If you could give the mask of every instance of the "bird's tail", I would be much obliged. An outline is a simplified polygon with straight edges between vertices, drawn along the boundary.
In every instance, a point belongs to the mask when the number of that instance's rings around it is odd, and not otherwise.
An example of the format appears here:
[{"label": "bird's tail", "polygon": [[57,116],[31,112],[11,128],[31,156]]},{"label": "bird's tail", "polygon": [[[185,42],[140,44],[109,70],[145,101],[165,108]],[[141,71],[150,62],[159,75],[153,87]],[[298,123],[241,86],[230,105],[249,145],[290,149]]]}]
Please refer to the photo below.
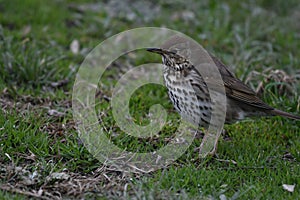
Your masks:
[{"label": "bird's tail", "polygon": [[294,115],[277,109],[275,109],[270,112],[272,113],[270,114],[277,115],[289,118],[291,119],[300,120],[300,116]]}]

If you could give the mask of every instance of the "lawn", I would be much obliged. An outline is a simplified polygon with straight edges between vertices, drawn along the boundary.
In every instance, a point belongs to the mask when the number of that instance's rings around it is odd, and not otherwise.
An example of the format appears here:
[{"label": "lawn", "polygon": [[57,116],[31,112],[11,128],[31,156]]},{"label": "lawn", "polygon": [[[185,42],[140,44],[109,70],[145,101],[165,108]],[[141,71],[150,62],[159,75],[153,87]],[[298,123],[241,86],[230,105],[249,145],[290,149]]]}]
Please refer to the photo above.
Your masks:
[{"label": "lawn", "polygon": [[[92,153],[81,136],[72,108],[72,92],[77,73],[86,57],[93,49],[107,38],[126,30],[142,27],[164,27],[182,32],[195,40],[229,66],[230,70],[257,92],[265,102],[274,107],[295,114],[300,114],[300,5],[297,0],[272,0],[223,1],[169,0],[149,1],[127,0],[121,1],[115,0],[98,2],[78,0],[74,1],[66,0],[41,1],[37,0],[11,1],[0,0],[0,179],[0,199],[26,199],[30,198],[53,199],[246,199],[297,199],[300,195],[300,122],[280,117],[250,119],[230,125],[226,125],[224,133],[219,140],[217,155],[213,157],[199,158],[196,149],[202,140],[196,138],[183,155],[169,165],[147,173],[140,170],[125,171],[101,161]],[[142,64],[162,62],[160,57],[140,49],[117,58],[104,73],[100,81],[93,86],[96,92],[95,109],[98,121],[102,123],[104,133],[115,145],[124,150],[145,153],[155,151],[167,145],[178,127],[179,117],[168,99],[166,88],[156,84],[146,84],[136,90],[130,98],[129,107],[130,118],[137,124],[144,125],[151,123],[151,106],[158,104],[164,107],[167,114],[166,123],[161,129],[158,136],[139,138],[128,134],[116,123],[111,106],[113,90],[124,73]],[[295,185],[293,192],[284,189],[283,185]]]}]

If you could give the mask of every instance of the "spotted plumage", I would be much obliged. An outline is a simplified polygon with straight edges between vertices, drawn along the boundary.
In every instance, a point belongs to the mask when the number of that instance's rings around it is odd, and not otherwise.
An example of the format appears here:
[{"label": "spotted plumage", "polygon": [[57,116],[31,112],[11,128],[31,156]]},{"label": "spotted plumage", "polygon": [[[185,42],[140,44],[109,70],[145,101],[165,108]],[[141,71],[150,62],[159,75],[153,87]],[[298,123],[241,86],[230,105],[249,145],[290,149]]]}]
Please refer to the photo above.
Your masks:
[{"label": "spotted plumage", "polygon": [[[166,87],[167,87],[169,96],[175,108],[180,114],[184,118],[193,123],[197,121],[200,126],[207,127],[210,122],[212,107],[212,101],[211,101],[207,85],[200,74],[190,61],[176,53],[171,51],[159,48],[152,48],[147,50],[162,55],[162,61],[164,66],[163,75]],[[225,123],[232,123],[239,120],[242,120],[248,117],[261,116],[269,116],[278,115],[293,119],[300,120],[300,117],[274,108],[268,105],[261,100],[252,89],[234,76],[223,63],[214,56],[210,55],[213,61],[217,67],[221,75],[225,87],[226,99],[226,116]]]}]

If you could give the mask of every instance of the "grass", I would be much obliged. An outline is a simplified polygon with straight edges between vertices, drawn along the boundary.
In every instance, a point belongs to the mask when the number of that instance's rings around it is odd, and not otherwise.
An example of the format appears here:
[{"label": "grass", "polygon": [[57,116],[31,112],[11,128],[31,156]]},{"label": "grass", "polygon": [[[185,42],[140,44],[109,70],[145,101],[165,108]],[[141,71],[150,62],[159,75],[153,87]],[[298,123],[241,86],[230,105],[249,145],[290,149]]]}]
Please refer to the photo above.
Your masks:
[{"label": "grass", "polygon": [[[299,5],[297,1],[262,0],[238,2],[234,1],[221,2],[215,1],[176,1],[162,0],[152,3],[137,1],[129,4],[128,1],[104,1],[100,3],[80,0],[72,1],[62,1],[56,0],[46,3],[37,0],[16,2],[0,0],[0,107],[0,195],[1,199],[25,199],[29,197],[55,198],[120,199],[223,199],[295,199],[299,196],[300,161],[299,122],[278,117],[271,118],[251,119],[231,125],[225,126],[226,134],[219,142],[217,158],[208,157],[203,159],[198,159],[196,149],[201,141],[194,141],[186,153],[168,167],[149,173],[129,173],[121,172],[104,165],[91,155],[78,136],[72,114],[71,95],[76,73],[81,63],[89,51],[105,39],[122,31],[138,27],[151,26],[166,27],[183,32],[196,40],[207,49],[222,59],[241,79],[260,92],[263,99],[272,106],[294,113],[299,113],[300,108],[299,95],[299,58],[300,42]],[[135,123],[145,125],[149,123],[149,108],[153,105],[162,104],[168,113],[167,123],[157,137],[142,139],[126,135],[117,125],[112,115],[110,100],[112,89],[122,74],[134,66],[152,62],[160,62],[160,58],[143,51],[137,51],[118,59],[105,74],[99,86],[96,104],[96,108],[99,119],[105,126],[107,135],[117,145],[123,148],[141,152],[148,152],[166,145],[178,126],[178,117],[168,100],[165,88],[157,85],[146,85],[138,89],[130,99],[130,113]],[[73,40],[78,40],[80,47],[78,54],[71,53],[70,45]],[[283,189],[282,184],[296,185],[293,193]],[[285,72],[285,77],[276,69]]]}]

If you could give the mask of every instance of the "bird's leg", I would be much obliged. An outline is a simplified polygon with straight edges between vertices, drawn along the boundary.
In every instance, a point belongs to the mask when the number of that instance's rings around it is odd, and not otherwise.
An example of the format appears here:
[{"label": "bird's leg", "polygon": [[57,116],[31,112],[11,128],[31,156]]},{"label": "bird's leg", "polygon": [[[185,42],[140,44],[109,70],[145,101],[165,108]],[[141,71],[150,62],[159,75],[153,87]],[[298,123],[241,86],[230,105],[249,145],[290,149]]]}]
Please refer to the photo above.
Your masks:
[{"label": "bird's leg", "polygon": [[[207,155],[211,156],[211,157],[215,156],[218,157],[217,153],[218,141],[215,142],[217,143],[215,143],[213,148]],[[200,151],[199,153],[201,153]]]},{"label": "bird's leg", "polygon": [[[237,162],[233,160],[229,160],[219,159],[217,154],[217,150],[218,142],[219,135],[217,135],[209,134],[206,130],[206,133],[199,148],[199,157],[202,158],[203,158],[209,155],[209,156],[216,157],[216,159],[217,161],[231,163],[236,165],[237,163]],[[211,150],[211,146],[213,143],[213,147],[212,150],[209,151],[205,150],[205,148],[208,149],[210,148]],[[223,128],[222,133],[223,134],[225,134],[225,130]],[[212,140],[215,139],[214,141]]]},{"label": "bird's leg", "polygon": [[194,129],[195,133],[195,139],[203,139],[205,135],[205,131],[197,129]]},{"label": "bird's leg", "polygon": [[212,134],[207,131],[209,130],[205,130],[205,134],[203,139],[199,148],[199,157],[206,157],[207,155],[214,156],[216,155],[217,149],[218,141],[220,134],[216,133],[217,134]]}]

